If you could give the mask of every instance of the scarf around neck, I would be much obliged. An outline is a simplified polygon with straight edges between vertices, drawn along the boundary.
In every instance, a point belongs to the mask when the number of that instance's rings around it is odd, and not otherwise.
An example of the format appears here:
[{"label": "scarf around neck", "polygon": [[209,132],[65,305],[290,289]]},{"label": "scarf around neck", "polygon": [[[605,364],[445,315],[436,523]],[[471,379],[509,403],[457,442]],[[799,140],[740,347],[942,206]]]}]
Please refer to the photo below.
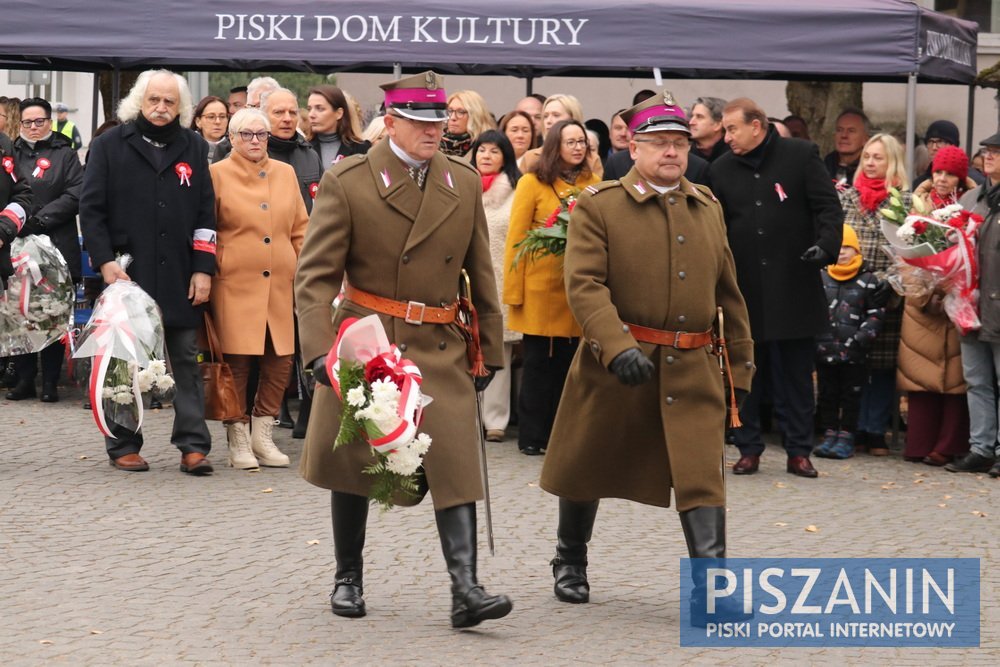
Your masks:
[{"label": "scarf around neck", "polygon": [[471,150],[472,138],[468,132],[460,134],[456,134],[445,132],[440,142],[441,151],[447,155],[458,156],[463,156]]},{"label": "scarf around neck", "polygon": [[181,129],[179,115],[174,118],[171,122],[163,126],[158,126],[153,124],[149,121],[140,113],[134,121],[138,130],[142,136],[157,143],[168,144],[172,142],[178,135]]},{"label": "scarf around neck", "polygon": [[828,265],[827,270],[828,274],[835,280],[840,281],[845,281],[854,278],[859,272],[863,263],[863,256],[859,253],[853,257],[851,261],[846,265],[842,265],[838,263]]},{"label": "scarf around neck", "polygon": [[871,213],[875,212],[879,206],[888,196],[887,185],[885,179],[874,179],[868,178],[864,173],[860,173],[854,178],[853,186],[858,192],[861,205],[864,210]]},{"label": "scarf around neck", "polygon": [[489,190],[498,176],[499,172],[491,174],[481,174],[482,187],[484,193]]}]

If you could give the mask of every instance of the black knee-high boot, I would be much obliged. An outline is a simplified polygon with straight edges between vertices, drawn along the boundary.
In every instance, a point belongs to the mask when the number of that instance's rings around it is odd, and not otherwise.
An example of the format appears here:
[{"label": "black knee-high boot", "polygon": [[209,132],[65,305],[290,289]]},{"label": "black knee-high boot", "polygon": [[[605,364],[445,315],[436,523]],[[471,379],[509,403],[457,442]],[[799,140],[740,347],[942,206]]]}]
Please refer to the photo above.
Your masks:
[{"label": "black knee-high boot", "polygon": [[363,596],[363,550],[365,539],[369,502],[367,498],[347,493],[331,492],[331,503],[334,543],[337,567],[335,587],[331,594],[331,603],[333,614],[346,617],[365,617],[366,611]]},{"label": "black knee-high boot", "polygon": [[[689,555],[691,559],[724,559],[726,555],[725,507],[699,507],[678,513],[687,544]],[[709,620],[707,606],[707,578],[704,563],[691,562],[691,574],[694,586],[690,600],[691,625],[704,628],[708,621],[735,621],[752,617],[744,613],[740,602],[727,598],[715,601],[715,608]]]},{"label": "black knee-high boot", "polygon": [[587,577],[587,552],[599,503],[597,500],[581,503],[559,498],[559,521],[557,533],[557,555],[551,562],[554,579],[554,593],[559,600],[571,603],[588,603],[590,589]]},{"label": "black knee-high boot", "polygon": [[453,602],[451,620],[453,628],[473,627],[484,620],[502,618],[512,610],[512,603],[506,595],[489,596],[478,582],[476,573],[477,557],[476,510],[474,502],[434,512],[448,571],[451,577]]}]

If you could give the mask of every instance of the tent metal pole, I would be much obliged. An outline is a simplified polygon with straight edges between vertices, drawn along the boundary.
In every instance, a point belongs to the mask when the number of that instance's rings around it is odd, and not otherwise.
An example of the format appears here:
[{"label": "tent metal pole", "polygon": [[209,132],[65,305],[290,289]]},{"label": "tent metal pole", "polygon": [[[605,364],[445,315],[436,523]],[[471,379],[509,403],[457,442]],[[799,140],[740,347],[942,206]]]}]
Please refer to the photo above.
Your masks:
[{"label": "tent metal pole", "polygon": [[526,84],[525,91],[525,97],[532,96],[533,92],[533,84],[534,76],[528,76],[525,80]]},{"label": "tent metal pole", "polygon": [[975,84],[969,85],[967,108],[967,125],[966,152],[970,159],[972,155],[975,109]]},{"label": "tent metal pole", "polygon": [[100,73],[96,71],[93,74],[92,107],[91,139],[94,135],[99,125],[98,120],[99,99],[100,87]]},{"label": "tent metal pole", "polygon": [[905,145],[906,153],[906,162],[907,172],[911,179],[915,177],[914,171],[915,149],[916,117],[916,106],[917,72],[911,72],[908,77],[907,83],[906,106],[906,141]]},{"label": "tent metal pole", "polygon": [[393,62],[393,74],[394,80],[398,81],[402,78],[401,63],[397,62]]},{"label": "tent metal pole", "polygon": [[120,93],[121,75],[121,71],[117,65],[113,69],[112,73],[111,90],[112,99],[111,104],[112,113],[116,111],[121,97]]}]

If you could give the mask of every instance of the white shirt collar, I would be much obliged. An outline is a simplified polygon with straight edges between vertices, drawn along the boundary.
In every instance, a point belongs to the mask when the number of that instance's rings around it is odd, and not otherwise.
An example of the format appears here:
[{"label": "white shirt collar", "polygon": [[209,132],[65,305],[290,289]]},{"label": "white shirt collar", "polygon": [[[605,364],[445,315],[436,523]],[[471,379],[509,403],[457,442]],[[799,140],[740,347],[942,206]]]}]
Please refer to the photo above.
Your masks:
[{"label": "white shirt collar", "polygon": [[405,163],[410,166],[422,169],[427,166],[427,161],[419,161],[414,159],[401,148],[395,144],[391,137],[388,140],[391,149],[395,155]]},{"label": "white shirt collar", "polygon": [[680,187],[679,183],[671,186],[659,186],[647,181],[648,185],[659,193],[663,194],[670,191],[678,189]]}]

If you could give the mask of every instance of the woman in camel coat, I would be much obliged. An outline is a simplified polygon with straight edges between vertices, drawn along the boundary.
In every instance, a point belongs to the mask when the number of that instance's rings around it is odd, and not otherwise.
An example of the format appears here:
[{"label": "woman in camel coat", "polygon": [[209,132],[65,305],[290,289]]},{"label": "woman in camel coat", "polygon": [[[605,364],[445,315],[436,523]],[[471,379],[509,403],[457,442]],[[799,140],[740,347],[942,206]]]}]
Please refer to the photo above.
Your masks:
[{"label": "woman in camel coat", "polygon": [[[940,466],[964,455],[969,450],[969,419],[958,332],[942,308],[942,294],[936,292],[930,295],[907,296],[902,321],[897,372],[897,388],[908,393],[908,427],[904,457],[910,461]],[[922,200],[928,211],[955,204],[964,192],[976,184],[968,178],[968,157],[961,148],[946,145],[937,152],[932,164],[932,178],[919,186],[913,196]]]},{"label": "woman in camel coat", "polygon": [[216,202],[217,234],[217,268],[211,299],[212,316],[221,339],[222,351],[233,372],[238,395],[243,399],[252,362],[256,356],[259,364],[259,379],[251,418],[252,432],[245,418],[227,424],[231,466],[254,470],[260,465],[285,468],[290,460],[273,444],[272,429],[290,373],[294,348],[293,282],[298,255],[303,244],[308,218],[294,170],[288,165],[267,158],[268,118],[255,109],[242,109],[231,119],[229,134],[234,148],[229,157],[211,166]]}]

